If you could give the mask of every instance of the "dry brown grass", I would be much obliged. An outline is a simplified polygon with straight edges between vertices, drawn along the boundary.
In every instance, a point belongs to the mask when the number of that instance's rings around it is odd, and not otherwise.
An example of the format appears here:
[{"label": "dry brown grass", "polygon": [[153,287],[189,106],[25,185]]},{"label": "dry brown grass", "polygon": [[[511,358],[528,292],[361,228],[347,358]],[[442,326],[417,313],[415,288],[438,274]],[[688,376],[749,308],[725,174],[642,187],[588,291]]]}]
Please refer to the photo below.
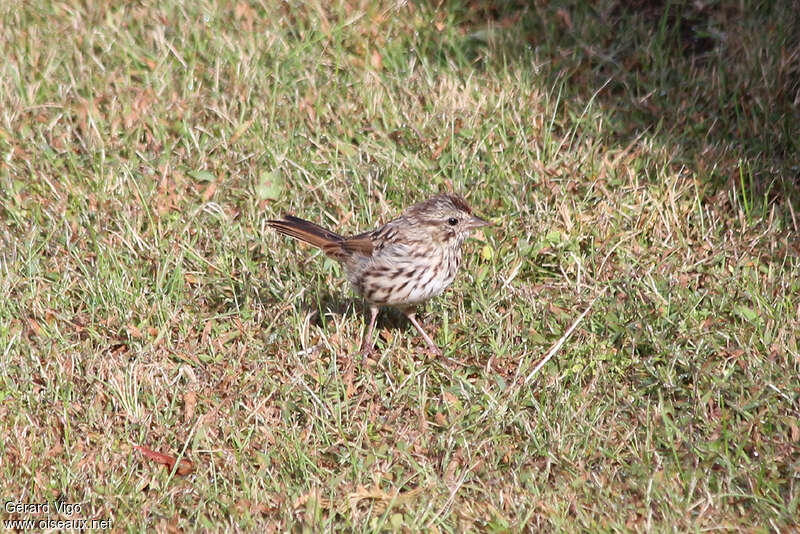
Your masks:
[{"label": "dry brown grass", "polygon": [[[599,531],[790,530],[798,517],[800,269],[798,240],[798,20],[789,3],[665,6],[657,2],[578,4],[551,2],[493,7],[480,3],[429,5],[200,3],[189,5],[37,2],[0,7],[0,295],[0,461],[1,497],[26,503],[61,500],[82,505],[81,518],[112,518],[115,530]],[[399,317],[386,313],[380,321],[379,357],[365,366],[347,367],[362,335],[361,305],[352,298],[335,263],[273,235],[263,221],[287,210],[350,232],[383,222],[412,202],[445,188],[466,192],[475,208],[498,224],[469,244],[465,270],[448,293],[428,306],[426,321],[447,354],[441,362],[425,359],[415,335]],[[530,383],[523,380],[596,296],[592,311]],[[184,475],[163,468],[181,457]],[[3,519],[39,519],[2,511]]]}]

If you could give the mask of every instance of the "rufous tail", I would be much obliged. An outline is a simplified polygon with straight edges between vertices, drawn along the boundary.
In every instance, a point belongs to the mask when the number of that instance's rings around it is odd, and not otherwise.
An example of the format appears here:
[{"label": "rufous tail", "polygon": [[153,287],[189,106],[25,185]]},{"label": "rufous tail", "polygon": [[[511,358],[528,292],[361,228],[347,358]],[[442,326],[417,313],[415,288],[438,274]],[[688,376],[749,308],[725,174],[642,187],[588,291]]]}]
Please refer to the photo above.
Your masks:
[{"label": "rufous tail", "polygon": [[268,220],[267,224],[281,233],[297,239],[320,248],[327,254],[335,256],[337,251],[340,250],[344,239],[343,237],[316,224],[287,214],[282,220]]}]

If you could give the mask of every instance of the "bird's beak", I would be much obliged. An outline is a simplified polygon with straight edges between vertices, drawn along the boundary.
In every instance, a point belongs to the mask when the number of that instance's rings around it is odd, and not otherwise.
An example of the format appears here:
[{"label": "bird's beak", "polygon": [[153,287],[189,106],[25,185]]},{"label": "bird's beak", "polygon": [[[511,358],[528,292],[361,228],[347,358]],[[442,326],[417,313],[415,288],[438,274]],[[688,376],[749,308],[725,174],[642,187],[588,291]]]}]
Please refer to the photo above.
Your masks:
[{"label": "bird's beak", "polygon": [[491,223],[479,217],[475,216],[471,216],[469,220],[466,221],[466,225],[468,229],[477,228],[485,226],[491,226]]}]

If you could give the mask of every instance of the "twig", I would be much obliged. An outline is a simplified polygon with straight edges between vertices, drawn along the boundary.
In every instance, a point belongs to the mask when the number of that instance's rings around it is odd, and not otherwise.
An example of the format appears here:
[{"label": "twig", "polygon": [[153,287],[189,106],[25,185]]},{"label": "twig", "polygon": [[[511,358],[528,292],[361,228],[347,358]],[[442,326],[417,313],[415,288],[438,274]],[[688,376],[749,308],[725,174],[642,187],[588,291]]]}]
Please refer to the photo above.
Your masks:
[{"label": "twig", "polygon": [[556,354],[563,344],[582,321],[591,309],[595,301],[604,294],[607,288],[606,287],[591,301],[587,307],[581,314],[572,324],[563,335],[551,348],[545,356],[534,368],[525,379],[526,386],[536,373]]}]

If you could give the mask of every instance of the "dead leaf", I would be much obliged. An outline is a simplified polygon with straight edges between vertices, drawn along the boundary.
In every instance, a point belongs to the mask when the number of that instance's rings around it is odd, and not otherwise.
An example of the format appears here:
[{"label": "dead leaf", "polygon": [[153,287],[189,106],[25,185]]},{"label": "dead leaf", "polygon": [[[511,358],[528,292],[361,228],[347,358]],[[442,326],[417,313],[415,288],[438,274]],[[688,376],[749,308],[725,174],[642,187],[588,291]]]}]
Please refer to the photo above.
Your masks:
[{"label": "dead leaf", "polygon": [[[145,458],[154,462],[166,466],[171,472],[173,469],[177,461],[176,457],[154,451],[146,447],[136,445],[132,445],[134,449],[140,451]],[[193,462],[185,458],[182,458],[179,463],[176,473],[181,476],[185,476],[191,473],[194,469]]]},{"label": "dead leaf", "polygon": [[444,150],[449,144],[450,140],[450,137],[447,137],[445,140],[438,145],[432,154],[432,159],[439,159],[439,158]]},{"label": "dead leaf", "polygon": [[111,355],[115,356],[123,354],[129,350],[129,347],[123,343],[118,343],[113,345],[109,348]]},{"label": "dead leaf", "polygon": [[38,336],[42,336],[43,332],[37,321],[31,318],[27,318],[29,328],[33,331],[33,333],[37,335]]},{"label": "dead leaf", "polygon": [[46,457],[51,458],[53,458],[59,456],[63,451],[63,447],[60,443],[56,443],[53,447],[52,446],[46,454]]},{"label": "dead leaf", "polygon": [[195,391],[191,390],[184,392],[183,396],[184,406],[184,422],[188,423],[192,420],[197,402],[197,396]]},{"label": "dead leaf", "polygon": [[251,118],[239,126],[229,140],[229,144],[233,144],[240,138],[242,134],[246,132],[255,120]]},{"label": "dead leaf", "polygon": [[234,9],[234,15],[236,19],[242,21],[244,28],[247,33],[251,33],[253,30],[254,21],[256,13],[254,9],[247,4],[247,2],[239,2]]},{"label": "dead leaf", "polygon": [[445,484],[451,484],[455,481],[455,477],[456,471],[461,464],[459,457],[454,457],[448,464],[445,471],[444,476]]},{"label": "dead leaf", "polygon": [[316,502],[320,507],[324,508],[328,508],[330,505],[330,501],[324,498],[320,498],[316,490],[312,489],[312,490],[304,494],[297,497],[293,503],[293,508],[298,509],[306,506],[310,502]]},{"label": "dead leaf", "polygon": [[413,503],[424,488],[421,486],[405,492],[402,492],[397,489],[387,492],[382,489],[377,485],[369,489],[359,484],[354,492],[349,493],[346,499],[353,514],[360,501],[371,501],[373,507],[382,513],[388,506],[391,502],[394,506],[401,506]]},{"label": "dead leaf", "polygon": [[373,50],[370,59],[370,63],[372,67],[376,70],[382,70],[382,56],[377,50]]},{"label": "dead leaf", "polygon": [[142,332],[136,326],[131,323],[132,324],[126,325],[126,329],[128,333],[132,338],[139,339],[143,337]]},{"label": "dead leaf", "polygon": [[209,342],[211,329],[213,328],[214,324],[214,320],[210,318],[206,323],[201,334],[201,343],[206,346]]},{"label": "dead leaf", "polygon": [[213,181],[208,184],[202,195],[203,202],[208,202],[214,194],[216,190],[217,185],[215,181]]}]

